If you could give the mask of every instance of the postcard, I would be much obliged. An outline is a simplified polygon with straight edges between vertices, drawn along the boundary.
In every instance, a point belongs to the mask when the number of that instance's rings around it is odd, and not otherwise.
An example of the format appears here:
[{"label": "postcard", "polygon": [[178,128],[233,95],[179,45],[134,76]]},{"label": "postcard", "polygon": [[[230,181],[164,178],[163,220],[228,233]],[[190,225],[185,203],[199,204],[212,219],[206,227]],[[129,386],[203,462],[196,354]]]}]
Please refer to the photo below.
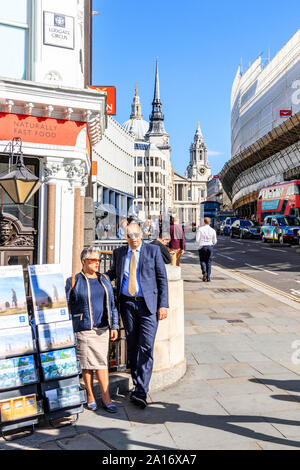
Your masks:
[{"label": "postcard", "polygon": [[69,321],[64,321],[55,323],[43,324],[38,325],[38,329],[39,347],[41,352],[47,351],[53,349],[57,349],[75,345],[75,338],[72,320],[67,320]]},{"label": "postcard", "polygon": [[14,328],[0,330],[0,358],[3,358],[12,356],[29,354],[34,352],[34,346],[33,341],[32,330],[30,326],[26,327]]},{"label": "postcard", "polygon": [[26,326],[30,325],[29,324],[29,317],[27,313],[25,314],[26,313],[22,314],[10,315],[0,316],[0,329],[16,328]]},{"label": "postcard", "polygon": [[0,360],[0,389],[12,388],[29,384],[37,382],[38,378],[37,377],[34,359],[33,355],[29,355],[31,356],[26,356],[8,359],[4,359]]},{"label": "postcard", "polygon": [[34,312],[36,324],[57,322],[70,319],[66,298],[65,289],[65,284],[61,268],[61,266],[56,264],[49,264],[47,265],[34,265],[28,266],[29,275],[32,293]]},{"label": "postcard", "polygon": [[23,319],[23,326],[28,323],[27,307],[26,298],[23,275],[23,269],[21,265],[17,265],[13,266],[0,266],[0,328],[9,328],[12,326],[17,326],[18,320]]},{"label": "postcard", "polygon": [[62,408],[82,403],[82,396],[79,384],[68,386],[59,388],[51,390],[45,392],[46,397],[48,398],[49,408],[53,410],[54,409]]},{"label": "postcard", "polygon": [[0,414],[2,422],[21,419],[28,416],[35,416],[38,412],[38,407],[37,403],[36,394],[26,395],[12,398],[0,401]]},{"label": "postcard", "polygon": [[77,359],[76,355],[75,348],[70,348],[68,349],[64,349],[42,353],[40,354],[41,362],[42,367],[45,381],[52,380],[57,378],[70,376],[78,374],[78,368]]}]

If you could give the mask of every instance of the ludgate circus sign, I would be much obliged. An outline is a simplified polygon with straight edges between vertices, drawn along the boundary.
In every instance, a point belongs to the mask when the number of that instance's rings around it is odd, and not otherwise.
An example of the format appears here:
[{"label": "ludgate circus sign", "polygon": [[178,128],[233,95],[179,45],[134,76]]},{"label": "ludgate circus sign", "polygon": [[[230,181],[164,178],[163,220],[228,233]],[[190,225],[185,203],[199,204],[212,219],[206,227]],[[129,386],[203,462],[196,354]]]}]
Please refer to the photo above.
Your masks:
[{"label": "ludgate circus sign", "polygon": [[15,137],[21,137],[24,142],[28,142],[55,145],[60,145],[75,146],[79,133],[86,125],[84,122],[60,120],[51,118],[44,118],[32,116],[27,116],[9,113],[0,113],[0,140],[11,140]]}]

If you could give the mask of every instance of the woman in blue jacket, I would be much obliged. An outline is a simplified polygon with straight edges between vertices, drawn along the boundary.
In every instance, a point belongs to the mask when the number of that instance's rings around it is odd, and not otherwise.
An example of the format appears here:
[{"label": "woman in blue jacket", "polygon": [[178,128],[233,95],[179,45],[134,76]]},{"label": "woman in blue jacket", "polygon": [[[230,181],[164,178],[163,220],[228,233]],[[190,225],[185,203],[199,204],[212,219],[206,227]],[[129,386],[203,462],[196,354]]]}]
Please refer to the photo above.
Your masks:
[{"label": "woman in blue jacket", "polygon": [[80,362],[87,393],[88,409],[95,411],[97,407],[93,391],[93,375],[94,369],[100,385],[102,406],[107,411],[113,413],[117,411],[116,407],[111,401],[109,390],[108,360],[109,352],[109,339],[114,341],[118,338],[119,320],[119,315],[114,303],[113,289],[109,277],[99,273],[100,251],[98,247],[91,247],[82,251],[81,255],[82,271],[74,276],[67,279],[66,286],[66,292],[68,304],[77,338],[76,352]]}]

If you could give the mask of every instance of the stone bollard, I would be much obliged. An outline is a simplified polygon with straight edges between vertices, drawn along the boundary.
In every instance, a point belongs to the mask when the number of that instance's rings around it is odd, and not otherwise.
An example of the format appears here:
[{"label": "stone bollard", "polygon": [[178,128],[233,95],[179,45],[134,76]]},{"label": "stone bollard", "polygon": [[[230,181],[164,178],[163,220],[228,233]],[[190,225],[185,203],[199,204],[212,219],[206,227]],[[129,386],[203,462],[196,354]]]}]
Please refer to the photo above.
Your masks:
[{"label": "stone bollard", "polygon": [[149,391],[159,390],[168,386],[179,380],[186,373],[186,361],[184,353],[184,297],[183,282],[181,278],[181,268],[176,266],[166,265],[166,269],[168,278],[169,292],[169,309],[167,318],[159,322],[154,348],[154,363],[152,376]]}]

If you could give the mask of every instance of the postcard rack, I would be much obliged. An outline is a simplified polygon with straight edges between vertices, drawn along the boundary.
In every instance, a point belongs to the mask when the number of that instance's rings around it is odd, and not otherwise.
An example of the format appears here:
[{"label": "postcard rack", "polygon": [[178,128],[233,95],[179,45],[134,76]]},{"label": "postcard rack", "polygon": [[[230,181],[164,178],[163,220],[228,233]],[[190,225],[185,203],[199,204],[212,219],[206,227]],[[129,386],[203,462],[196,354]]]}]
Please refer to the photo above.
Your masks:
[{"label": "postcard rack", "polygon": [[74,415],[77,421],[78,416],[83,410],[83,406],[86,402],[86,393],[85,389],[82,389],[79,378],[79,375],[72,377],[59,379],[41,383],[42,390],[42,394],[44,398],[45,419],[51,423],[52,425],[55,420]]},{"label": "postcard rack", "polygon": [[[0,429],[1,435],[6,441],[15,439],[20,437],[19,431],[24,434],[24,429],[27,429],[26,434],[33,434],[35,425],[38,424],[39,417],[44,414],[43,407],[43,403],[40,398],[38,383],[0,392]],[[16,431],[16,433],[8,439],[7,433],[11,431]]]},{"label": "postcard rack", "polygon": [[[79,362],[76,357],[75,348],[69,348],[65,349],[52,351],[40,354],[40,358],[41,380],[40,385],[44,403],[45,419],[52,425],[55,420],[74,415],[77,421],[79,413],[83,412],[83,406],[86,402],[86,394],[85,390],[81,388],[79,377],[81,371]],[[60,355],[64,356],[62,361],[71,361],[67,368],[59,365]],[[54,353],[56,365],[52,366],[50,361],[45,363],[44,359],[49,357],[52,358]],[[71,422],[67,424],[73,424]]]},{"label": "postcard rack", "polygon": [[54,420],[62,418],[76,416],[83,411],[83,405],[86,401],[86,392],[80,387],[79,377],[81,370],[76,354],[76,339],[72,321],[69,314],[65,292],[65,284],[60,265],[50,264],[43,265],[28,266],[28,269],[33,301],[33,312],[36,328],[37,345],[39,362],[40,382],[39,386],[41,391],[45,413],[45,419],[52,424]]},{"label": "postcard rack", "polygon": [[[20,437],[20,433],[32,434],[34,431],[34,427],[38,422],[40,417],[43,413],[43,405],[40,395],[38,384],[39,380],[38,363],[36,345],[31,326],[29,325],[24,327],[17,324],[14,327],[10,317],[6,322],[12,327],[4,329],[6,317],[2,315],[1,319],[0,340],[1,344],[0,349],[0,434],[6,440],[12,440]],[[7,433],[14,431],[9,439]],[[28,318],[26,313],[26,322],[27,324]]]}]

